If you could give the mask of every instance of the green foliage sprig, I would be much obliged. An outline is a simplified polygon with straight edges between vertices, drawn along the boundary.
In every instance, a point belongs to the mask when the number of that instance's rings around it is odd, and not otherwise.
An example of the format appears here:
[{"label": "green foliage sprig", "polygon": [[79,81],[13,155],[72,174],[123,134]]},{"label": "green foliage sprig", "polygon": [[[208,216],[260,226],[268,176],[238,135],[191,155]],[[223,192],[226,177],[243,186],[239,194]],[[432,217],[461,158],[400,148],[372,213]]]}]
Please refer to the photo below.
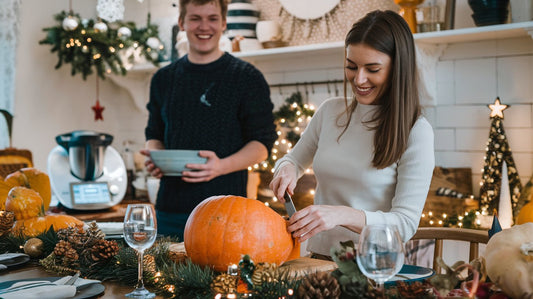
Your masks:
[{"label": "green foliage sprig", "polygon": [[[161,49],[153,49],[148,46],[147,42],[150,37],[158,38],[158,31],[157,26],[150,23],[150,16],[148,16],[147,27],[138,29],[133,22],[120,23],[108,23],[102,20],[108,27],[107,31],[101,32],[94,28],[95,20],[90,19],[82,22],[79,14],[63,12],[53,16],[58,24],[55,26],[42,29],[47,33],[45,38],[39,41],[39,44],[46,44],[52,46],[51,53],[57,52],[58,61],[55,67],[57,70],[65,63],[72,64],[71,75],[73,76],[80,72],[84,80],[95,71],[100,78],[105,79],[105,75],[108,70],[116,74],[125,75],[127,71],[118,53],[130,47],[141,48],[141,55],[157,66]],[[63,20],[68,17],[73,18],[80,24],[75,29],[71,30],[65,30],[62,25]],[[117,30],[121,27],[128,27],[132,33],[129,37],[124,36],[120,37]]]}]

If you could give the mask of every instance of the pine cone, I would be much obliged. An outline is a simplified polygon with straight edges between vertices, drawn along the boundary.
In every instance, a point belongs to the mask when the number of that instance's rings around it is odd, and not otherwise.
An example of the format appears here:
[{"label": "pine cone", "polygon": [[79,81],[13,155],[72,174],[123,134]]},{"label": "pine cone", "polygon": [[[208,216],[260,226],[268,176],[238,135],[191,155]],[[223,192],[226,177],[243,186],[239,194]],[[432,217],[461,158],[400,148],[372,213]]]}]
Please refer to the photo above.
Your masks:
[{"label": "pine cone", "polygon": [[71,244],[67,241],[63,240],[59,240],[54,249],[54,253],[57,257],[61,257],[65,255],[68,250],[73,248],[72,247]]},{"label": "pine cone", "polygon": [[77,227],[73,227],[69,226],[69,227],[61,229],[60,228],[57,232],[57,235],[59,240],[63,240],[68,241],[69,237],[75,235],[80,235],[84,234],[83,230],[82,230]]},{"label": "pine cone", "polygon": [[63,257],[62,263],[65,267],[66,266],[78,265],[79,256],[77,252],[74,248],[69,248],[65,253],[65,254]]},{"label": "pine cone", "polygon": [[401,298],[430,298],[434,297],[433,290],[432,286],[428,282],[415,281],[409,284],[403,281],[396,281],[396,288],[398,293]]},{"label": "pine cone", "polygon": [[57,258],[53,252],[49,256],[43,259],[39,260],[39,264],[43,266],[47,271],[51,271],[57,273],[61,275],[72,275],[79,271],[76,270],[68,267],[67,267],[56,264],[56,258]]},{"label": "pine cone", "polygon": [[155,257],[152,255],[145,255],[143,261],[143,267],[145,271],[151,274],[151,276],[155,275],[156,271],[156,266]]},{"label": "pine cone", "polygon": [[0,211],[0,237],[8,233],[11,229],[13,225],[14,221],[14,213],[9,211],[2,211],[4,210]]},{"label": "pine cone", "polygon": [[226,273],[224,273],[219,275],[212,281],[211,286],[211,287],[215,294],[226,294],[235,293],[237,290],[237,277]]},{"label": "pine cone", "polygon": [[261,286],[264,282],[270,282],[279,281],[280,277],[280,273],[279,269],[276,264],[272,263],[273,264],[267,263],[260,263],[255,267],[251,280],[252,278],[253,285],[257,287]]},{"label": "pine cone", "polygon": [[94,262],[106,261],[107,260],[113,257],[117,254],[118,254],[119,249],[117,244],[116,241],[110,241],[102,239],[100,241],[99,239],[91,249],[91,257]]},{"label": "pine cone", "polygon": [[87,238],[88,236],[89,241],[92,241],[103,240],[105,236],[105,233],[102,232],[94,220],[88,224],[88,228],[86,232]]},{"label": "pine cone", "polygon": [[306,276],[304,278],[298,289],[298,298],[311,299],[334,298],[339,298],[341,291],[340,286],[335,277],[334,277],[328,272],[316,272],[318,273],[313,273]]}]

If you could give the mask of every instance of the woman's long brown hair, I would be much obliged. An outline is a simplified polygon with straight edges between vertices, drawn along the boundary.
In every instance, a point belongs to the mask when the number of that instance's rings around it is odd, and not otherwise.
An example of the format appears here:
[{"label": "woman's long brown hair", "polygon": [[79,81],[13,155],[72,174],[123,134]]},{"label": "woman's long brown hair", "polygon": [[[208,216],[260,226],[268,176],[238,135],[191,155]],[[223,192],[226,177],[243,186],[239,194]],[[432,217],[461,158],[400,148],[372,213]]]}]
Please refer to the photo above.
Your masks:
[{"label": "woman's long brown hair", "polygon": [[[345,57],[347,45],[364,44],[388,55],[391,59],[391,72],[388,86],[383,94],[378,96],[379,109],[372,119],[364,124],[376,131],[374,139],[374,156],[372,162],[373,166],[379,169],[385,168],[398,161],[406,149],[410,131],[421,113],[417,84],[418,77],[416,69],[416,56],[413,36],[407,24],[402,17],[395,12],[378,10],[369,13],[352,26],[345,39]],[[346,111],[339,116],[338,121],[344,114],[347,118],[346,123],[337,125],[345,127],[338,138],[338,141],[346,131],[350,123],[357,104],[355,98],[349,103],[347,97],[347,81],[345,75],[344,90]]]}]

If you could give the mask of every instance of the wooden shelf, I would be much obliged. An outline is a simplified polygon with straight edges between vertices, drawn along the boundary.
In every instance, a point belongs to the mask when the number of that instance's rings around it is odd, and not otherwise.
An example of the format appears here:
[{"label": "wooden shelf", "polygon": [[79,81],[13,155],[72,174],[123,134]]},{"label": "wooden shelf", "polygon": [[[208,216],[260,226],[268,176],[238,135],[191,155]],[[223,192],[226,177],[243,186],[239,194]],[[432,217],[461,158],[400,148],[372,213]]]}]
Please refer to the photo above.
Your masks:
[{"label": "wooden shelf", "polygon": [[[424,48],[423,66],[429,77],[434,77],[434,67],[447,44],[514,38],[533,38],[533,21],[525,22],[449,30],[414,34],[415,42],[420,48]],[[232,53],[232,55],[254,64],[267,63],[272,60],[281,61],[290,61],[296,59],[312,59],[325,56],[335,56],[342,57],[344,50],[344,41],[333,42],[256,50],[254,51]],[[124,88],[130,93],[135,103],[140,110],[144,110],[145,104],[148,98],[150,79],[157,68],[150,64],[138,64],[128,71],[127,76],[110,76],[115,83]],[[430,85],[430,98],[434,97],[435,87]],[[165,66],[170,62],[163,62],[159,66]]]},{"label": "wooden shelf", "polygon": [[[445,44],[476,41],[512,38],[529,36],[533,39],[533,21],[525,22],[478,27],[413,34],[416,43],[429,44]],[[344,45],[343,41],[326,43],[284,47],[280,48],[264,49],[246,52],[237,52],[231,54],[244,60],[257,62],[258,61],[274,59],[290,59],[304,54],[317,56],[324,55],[338,54],[342,55]]]}]

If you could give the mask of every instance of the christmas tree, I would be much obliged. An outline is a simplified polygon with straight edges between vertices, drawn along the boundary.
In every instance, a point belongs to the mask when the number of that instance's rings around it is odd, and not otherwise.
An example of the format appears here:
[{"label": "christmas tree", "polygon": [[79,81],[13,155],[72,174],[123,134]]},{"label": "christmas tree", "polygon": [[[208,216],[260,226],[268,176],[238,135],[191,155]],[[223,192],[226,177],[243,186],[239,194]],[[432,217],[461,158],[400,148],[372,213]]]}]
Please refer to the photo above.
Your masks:
[{"label": "christmas tree", "polygon": [[[481,210],[490,213],[495,210],[498,210],[500,206],[500,195],[508,195],[503,193],[509,189],[513,218],[517,216],[520,209],[523,205],[520,201],[520,195],[522,187],[520,179],[513,159],[512,152],[505,134],[503,123],[503,111],[510,105],[502,105],[498,96],[493,104],[488,105],[491,111],[490,115],[491,125],[484,163],[480,193],[480,204]],[[507,173],[502,173],[504,168],[507,168]],[[502,186],[502,181],[505,185],[508,180],[508,186]],[[502,179],[502,176],[508,177]]]},{"label": "christmas tree", "polygon": [[285,103],[274,113],[274,120],[277,127],[278,139],[274,145],[268,160],[254,167],[256,169],[272,171],[275,163],[279,159],[289,152],[294,144],[298,141],[302,132],[303,132],[315,111],[315,106],[305,103],[300,92],[295,92],[285,99]]}]

